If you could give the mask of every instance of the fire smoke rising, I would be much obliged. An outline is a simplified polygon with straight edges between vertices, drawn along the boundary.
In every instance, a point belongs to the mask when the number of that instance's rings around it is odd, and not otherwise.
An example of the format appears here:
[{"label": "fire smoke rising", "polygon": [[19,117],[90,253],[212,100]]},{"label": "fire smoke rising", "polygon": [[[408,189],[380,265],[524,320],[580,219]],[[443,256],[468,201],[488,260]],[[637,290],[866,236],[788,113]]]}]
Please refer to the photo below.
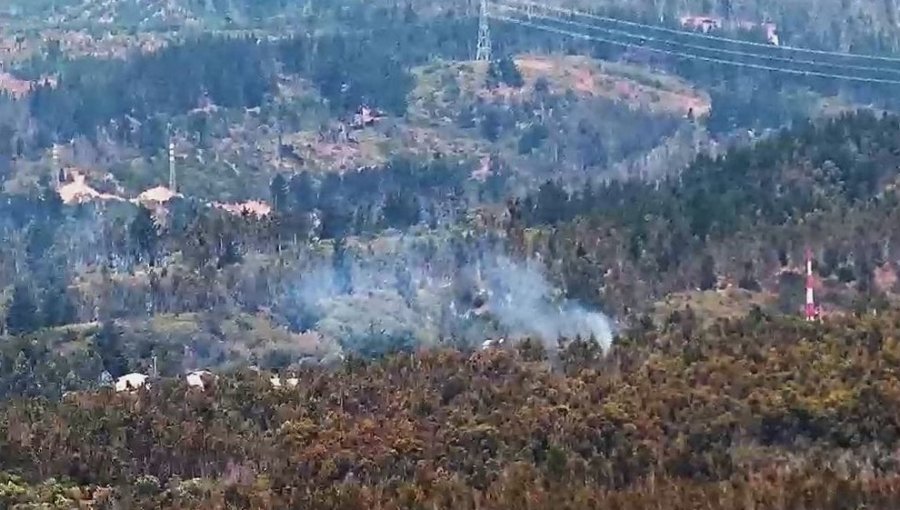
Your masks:
[{"label": "fire smoke rising", "polygon": [[560,338],[594,340],[606,350],[612,339],[612,325],[606,316],[566,299],[548,283],[539,264],[535,262],[517,262],[502,255],[482,254],[469,262],[439,271],[409,253],[384,258],[366,257],[337,264],[323,264],[305,273],[298,283],[291,285],[278,308],[296,329],[317,331],[339,342],[345,350],[369,354],[402,350],[418,346],[432,346],[447,342],[472,346],[481,344],[484,340],[501,338],[518,339],[530,337],[539,339],[549,348],[554,348]]},{"label": "fire smoke rising", "polygon": [[612,329],[609,319],[601,313],[588,310],[578,304],[560,296],[560,292],[549,285],[537,263],[533,262],[517,263],[505,257],[489,259],[485,267],[486,282],[491,296],[489,301],[491,310],[511,336],[531,336],[539,338],[546,344],[551,345],[561,338],[573,339],[577,337],[596,340],[604,349],[609,347],[612,336]]}]

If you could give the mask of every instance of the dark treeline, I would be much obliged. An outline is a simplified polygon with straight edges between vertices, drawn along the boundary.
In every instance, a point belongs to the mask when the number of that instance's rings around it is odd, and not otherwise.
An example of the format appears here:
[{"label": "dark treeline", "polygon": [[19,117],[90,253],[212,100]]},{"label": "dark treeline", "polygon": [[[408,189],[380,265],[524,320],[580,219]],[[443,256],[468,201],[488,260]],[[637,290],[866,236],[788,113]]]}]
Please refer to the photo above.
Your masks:
[{"label": "dark treeline", "polygon": [[80,135],[94,137],[101,128],[111,128],[110,123],[114,121],[122,139],[140,145],[162,145],[165,128],[159,121],[169,116],[202,106],[204,99],[227,108],[249,108],[259,106],[272,91],[275,83],[275,68],[268,48],[257,44],[255,39],[224,39],[204,38],[124,61],[85,59],[64,63],[57,85],[38,86],[29,97],[29,110],[38,123],[38,146],[45,146],[53,140],[68,140]]},{"label": "dark treeline", "polygon": [[611,182],[570,195],[551,181],[524,201],[525,220],[530,223],[553,223],[586,214],[615,218],[624,223],[636,225],[646,221],[647,216],[677,218],[689,226],[688,235],[703,239],[710,235],[723,235],[748,228],[756,223],[777,224],[800,218],[813,211],[851,206],[858,202],[873,199],[896,175],[896,163],[900,150],[900,120],[894,116],[876,116],[868,111],[818,123],[806,123],[784,130],[749,147],[736,148],[716,159],[702,156],[687,170],[656,183],[647,183],[636,180]]},{"label": "dark treeline", "polygon": [[[885,266],[899,239],[891,224],[898,198],[891,187],[896,175],[900,126],[896,117],[860,113],[816,124],[806,123],[758,142],[752,147],[734,149],[716,160],[702,157],[681,174],[655,183],[616,181],[571,193],[552,181],[509,208],[511,236],[529,255],[538,252],[559,263],[551,264],[570,293],[593,303],[616,303],[625,310],[683,288],[714,289],[720,276],[751,290],[780,287],[772,275],[802,262],[804,245],[814,248],[821,274],[855,286],[869,300],[884,303],[882,293],[891,290],[873,284],[874,271]],[[796,314],[796,304],[783,311]]]},{"label": "dark treeline", "polygon": [[308,224],[310,212],[318,211],[322,222],[320,237],[332,239],[353,235],[368,235],[387,228],[403,229],[423,222],[432,226],[452,224],[450,219],[462,214],[469,208],[481,203],[496,203],[506,195],[507,176],[502,168],[496,166],[484,183],[472,180],[469,165],[434,160],[423,164],[416,164],[406,160],[395,160],[382,167],[341,174],[331,173],[319,178],[305,172],[294,174],[289,180],[279,175],[271,183],[271,197],[279,220],[294,225]]},{"label": "dark treeline", "polygon": [[[59,71],[58,84],[39,84],[28,97],[28,112],[38,123],[33,145],[42,149],[57,140],[69,140],[78,136],[96,137],[101,129],[128,144],[156,149],[162,146],[166,120],[210,103],[226,108],[256,108],[272,98],[279,73],[296,73],[311,80],[336,114],[345,114],[365,103],[397,115],[405,112],[407,95],[414,84],[408,68],[437,55],[449,58],[467,58],[469,43],[457,35],[470,29],[471,20],[447,18],[430,21],[424,29],[414,25],[311,37],[302,35],[277,42],[250,36],[234,38],[207,36],[173,45],[151,54],[136,54],[125,60],[82,59],[33,61],[20,72],[35,79],[46,71]],[[31,134],[22,127],[14,138],[23,138]]]},{"label": "dark treeline", "polygon": [[208,31],[220,29],[231,30],[265,29],[272,30],[353,30],[361,24],[369,26],[405,23],[417,18],[417,13],[424,12],[431,16],[442,12],[465,11],[467,2],[450,2],[436,6],[430,2],[421,0],[339,0],[323,3],[301,2],[278,0],[178,0],[171,4],[160,0],[128,0],[127,5],[110,7],[105,4],[90,4],[94,14],[102,13],[108,17],[84,16],[85,4],[76,0],[12,0],[2,13],[10,17],[13,22],[32,27],[47,27],[48,19],[64,18],[66,27],[97,32],[107,31],[111,28],[116,31],[169,32],[183,30],[188,26],[194,30],[198,22]]}]

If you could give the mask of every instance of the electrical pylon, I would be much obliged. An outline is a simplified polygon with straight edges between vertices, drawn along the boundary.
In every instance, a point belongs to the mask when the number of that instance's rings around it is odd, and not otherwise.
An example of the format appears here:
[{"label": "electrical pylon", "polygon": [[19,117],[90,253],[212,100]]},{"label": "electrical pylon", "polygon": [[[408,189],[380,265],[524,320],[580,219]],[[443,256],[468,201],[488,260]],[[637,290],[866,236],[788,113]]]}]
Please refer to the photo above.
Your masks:
[{"label": "electrical pylon", "polygon": [[488,0],[480,0],[479,29],[478,33],[476,57],[476,61],[482,61],[486,62],[491,60],[492,49],[490,32],[490,28],[488,20]]}]

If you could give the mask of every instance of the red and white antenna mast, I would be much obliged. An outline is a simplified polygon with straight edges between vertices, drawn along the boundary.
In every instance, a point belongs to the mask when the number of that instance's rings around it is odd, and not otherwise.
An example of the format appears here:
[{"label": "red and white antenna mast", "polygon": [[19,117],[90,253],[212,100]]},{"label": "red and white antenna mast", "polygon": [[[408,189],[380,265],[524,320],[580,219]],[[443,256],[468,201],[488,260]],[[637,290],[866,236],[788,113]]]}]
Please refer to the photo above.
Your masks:
[{"label": "red and white antenna mast", "polygon": [[806,255],[806,270],[807,274],[806,279],[806,292],[805,315],[807,321],[814,321],[818,319],[819,315],[819,311],[815,303],[814,294],[814,282],[815,284],[812,268],[812,252],[807,248]]}]

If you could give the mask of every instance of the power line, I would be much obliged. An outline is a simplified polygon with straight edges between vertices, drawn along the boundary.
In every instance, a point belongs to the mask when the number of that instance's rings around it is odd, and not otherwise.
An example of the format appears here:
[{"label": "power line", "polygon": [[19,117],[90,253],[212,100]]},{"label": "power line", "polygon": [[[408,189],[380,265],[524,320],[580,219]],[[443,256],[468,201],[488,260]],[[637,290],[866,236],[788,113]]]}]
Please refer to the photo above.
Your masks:
[{"label": "power line", "polygon": [[546,26],[492,13],[490,17],[497,20],[577,38],[610,44],[623,47],[644,49],[644,50],[683,58],[753,69],[777,72],[796,75],[820,77],[870,83],[900,85],[900,81],[852,76],[784,68],[749,63],[745,63],[722,59],[714,58],[644,46],[639,44],[629,43],[568,30]]},{"label": "power line", "polygon": [[505,0],[523,5],[563,13],[573,17],[581,17],[595,19],[601,21],[668,33],[686,37],[691,37],[756,47],[760,47],[775,51],[789,51],[846,58],[864,59],[900,63],[900,58],[821,50],[790,46],[767,44],[682,30],[635,22],[597,15],[565,8],[546,5],[526,0]]},{"label": "power line", "polygon": [[569,25],[587,28],[615,35],[646,41],[656,42],[668,45],[716,53],[790,63],[833,68],[841,70],[848,70],[878,72],[893,74],[900,74],[900,69],[842,64],[810,60],[795,59],[770,55],[698,45],[663,39],[657,37],[633,33],[627,31],[601,27],[581,22],[562,19],[551,16],[546,16],[516,7],[506,5],[496,4],[499,8],[525,15],[530,18],[536,18],[553,21]]}]

